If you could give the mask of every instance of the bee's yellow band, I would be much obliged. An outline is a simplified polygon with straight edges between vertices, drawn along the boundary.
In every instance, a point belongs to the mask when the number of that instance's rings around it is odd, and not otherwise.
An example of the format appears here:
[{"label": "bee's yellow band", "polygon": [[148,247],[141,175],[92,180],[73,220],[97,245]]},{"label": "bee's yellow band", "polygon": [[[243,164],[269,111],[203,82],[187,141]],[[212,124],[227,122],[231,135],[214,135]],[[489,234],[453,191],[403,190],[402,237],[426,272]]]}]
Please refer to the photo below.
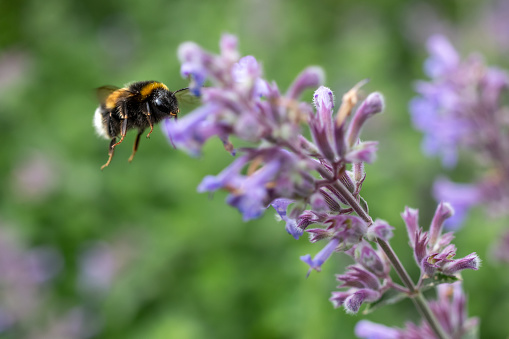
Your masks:
[{"label": "bee's yellow band", "polygon": [[140,91],[141,99],[142,100],[146,99],[152,92],[154,89],[161,88],[167,90],[168,90],[167,86],[162,83],[158,82],[152,82],[142,87]]}]

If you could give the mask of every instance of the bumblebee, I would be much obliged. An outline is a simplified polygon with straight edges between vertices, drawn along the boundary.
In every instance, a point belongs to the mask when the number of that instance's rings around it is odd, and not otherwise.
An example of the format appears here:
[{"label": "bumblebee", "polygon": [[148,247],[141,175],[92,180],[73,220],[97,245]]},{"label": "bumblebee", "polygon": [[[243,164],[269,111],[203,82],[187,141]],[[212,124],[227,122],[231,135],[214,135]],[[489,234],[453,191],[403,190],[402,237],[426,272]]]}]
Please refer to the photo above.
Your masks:
[{"label": "bumblebee", "polygon": [[[140,137],[147,128],[151,128],[146,137],[148,138],[152,132],[154,125],[166,118],[177,118],[179,111],[179,101],[178,99],[189,93],[189,89],[185,88],[172,92],[163,83],[155,81],[142,81],[129,84],[122,88],[111,86],[104,86],[97,89],[97,92],[100,104],[96,110],[94,115],[93,122],[98,135],[110,140],[107,162],[101,168],[101,170],[108,166],[112,159],[115,147],[123,141],[128,130],[137,129],[138,133],[135,140],[132,153],[128,161],[131,162],[138,148]],[[121,139],[117,142],[118,137]]]}]

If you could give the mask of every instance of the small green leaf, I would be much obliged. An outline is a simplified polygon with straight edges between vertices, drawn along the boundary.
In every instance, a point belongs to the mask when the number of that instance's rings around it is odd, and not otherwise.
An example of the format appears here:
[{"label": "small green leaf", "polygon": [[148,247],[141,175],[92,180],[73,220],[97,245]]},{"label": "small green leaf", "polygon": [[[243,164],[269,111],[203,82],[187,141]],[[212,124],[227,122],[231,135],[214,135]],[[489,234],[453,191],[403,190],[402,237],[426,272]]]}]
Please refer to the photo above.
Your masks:
[{"label": "small green leaf", "polygon": [[420,288],[423,292],[424,291],[428,290],[441,284],[448,283],[448,284],[453,283],[457,281],[460,281],[461,279],[455,276],[449,276],[441,273],[437,273],[431,278],[427,278],[421,281]]},{"label": "small green leaf", "polygon": [[359,202],[362,208],[365,212],[369,214],[369,210],[368,205],[364,198],[363,199],[360,195],[359,197]]}]

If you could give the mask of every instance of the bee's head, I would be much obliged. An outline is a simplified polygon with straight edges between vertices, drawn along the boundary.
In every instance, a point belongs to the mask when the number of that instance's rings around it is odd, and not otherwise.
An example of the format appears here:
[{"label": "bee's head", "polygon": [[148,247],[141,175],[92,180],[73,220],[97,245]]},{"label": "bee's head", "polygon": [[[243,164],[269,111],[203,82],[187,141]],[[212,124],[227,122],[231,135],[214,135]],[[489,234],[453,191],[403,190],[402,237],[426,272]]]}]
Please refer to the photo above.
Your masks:
[{"label": "bee's head", "polygon": [[165,89],[161,88],[158,88],[153,91],[152,95],[151,104],[153,110],[160,115],[169,116],[175,116],[178,112],[178,106],[176,97],[173,93]]}]

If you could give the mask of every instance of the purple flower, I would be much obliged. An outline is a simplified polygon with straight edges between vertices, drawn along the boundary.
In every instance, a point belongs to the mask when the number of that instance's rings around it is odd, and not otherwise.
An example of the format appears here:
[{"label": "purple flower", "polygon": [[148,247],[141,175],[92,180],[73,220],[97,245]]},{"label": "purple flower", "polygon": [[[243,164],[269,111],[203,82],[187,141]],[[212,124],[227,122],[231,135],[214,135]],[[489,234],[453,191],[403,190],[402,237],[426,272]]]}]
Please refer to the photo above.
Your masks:
[{"label": "purple flower", "polygon": [[[334,252],[345,252],[357,261],[343,274],[337,275],[342,291],[333,292],[330,299],[335,307],[343,306],[348,313],[357,313],[363,303],[378,301],[387,290],[394,289],[400,294],[413,292],[414,286],[405,279],[404,272],[388,245],[394,228],[382,220],[373,221],[368,212],[368,205],[361,195],[361,190],[366,177],[365,164],[374,161],[378,142],[360,140],[362,128],[368,119],[384,109],[384,97],[378,92],[369,94],[361,103],[357,92],[365,82],[360,82],[344,95],[336,111],[333,91],[323,85],[323,73],[318,67],[310,67],[301,72],[286,92],[281,92],[276,83],[265,80],[260,66],[253,56],[240,57],[234,36],[226,35],[221,39],[220,54],[210,53],[192,43],[184,44],[178,52],[182,63],[182,74],[191,78],[190,88],[201,92],[202,106],[176,122],[166,122],[165,127],[168,135],[175,145],[193,155],[200,154],[204,143],[216,135],[230,152],[236,151],[237,158],[219,174],[206,176],[198,187],[199,192],[222,190],[229,192],[225,202],[239,210],[245,221],[261,216],[268,206],[273,206],[289,234],[297,239],[305,231],[309,234],[312,244],[325,239],[323,248],[313,257],[306,255],[299,258],[309,266],[308,276],[312,270],[320,271],[323,265]],[[425,233],[419,226],[417,211],[407,208],[403,214],[416,260],[422,272],[417,288],[421,288],[424,275],[431,276],[438,272],[453,274],[462,269],[474,267],[476,255],[454,260],[456,251],[450,234],[442,234],[443,223],[452,213],[452,208],[445,203],[439,206],[429,233]],[[425,98],[420,101],[425,110],[432,109],[432,119],[440,115],[437,110],[442,104],[457,111],[458,94],[450,83],[438,85],[420,83],[419,90]],[[447,74],[454,71],[455,63],[451,53],[440,46],[438,41],[431,69],[433,74]],[[446,135],[444,128],[441,136],[455,148],[463,135],[463,130]],[[390,275],[389,261],[395,266],[405,286],[393,282]],[[486,88],[502,88],[502,82],[493,74],[486,82]],[[313,106],[299,98],[306,89],[314,89]],[[427,128],[434,127],[434,123],[421,113],[415,121]],[[237,140],[244,145],[236,150],[230,140]],[[378,252],[367,241],[378,241]],[[211,86],[200,87],[206,79]],[[455,122],[461,120],[454,116],[450,121]],[[461,128],[471,127],[466,122]]]},{"label": "purple flower", "polygon": [[374,290],[378,290],[382,287],[377,277],[372,273],[368,271],[358,267],[354,266],[349,266],[344,274],[336,275],[336,279],[341,283],[338,288],[350,287],[359,288],[366,288]]},{"label": "purple flower", "polygon": [[[295,162],[299,162],[291,153],[275,148],[255,151],[240,157],[221,173],[217,176],[206,176],[198,188],[198,192],[213,191],[220,189],[224,189],[230,192],[227,198],[227,203],[239,209],[243,216],[245,221],[259,217],[270,203],[276,198],[281,197],[280,190],[284,191],[286,196],[290,197],[299,195],[306,187],[294,185],[293,190],[286,188],[284,184],[277,184],[287,181],[291,181],[291,177],[298,173],[294,173],[295,169]],[[251,168],[252,172],[247,175],[240,173],[249,160],[258,162],[261,166],[260,168]],[[309,182],[310,188],[314,186]],[[296,191],[295,187],[301,189]],[[296,234],[293,230],[291,233]]]},{"label": "purple flower", "polygon": [[286,97],[293,99],[298,99],[301,95],[303,91],[309,88],[315,88],[319,86],[324,82],[325,76],[323,70],[319,67],[309,67],[301,72],[294,81],[291,85],[287,92]]},{"label": "purple flower", "polygon": [[204,178],[198,187],[198,192],[215,191],[221,188],[228,188],[228,190],[233,190],[233,188],[240,185],[240,181],[242,181],[244,176],[241,175],[241,171],[248,161],[249,160],[247,156],[243,156],[238,158],[217,176],[208,176]]},{"label": "purple flower", "polygon": [[299,239],[303,233],[303,229],[298,227],[297,223],[295,219],[291,219],[287,214],[287,208],[293,201],[289,199],[279,198],[281,199],[275,199],[271,204],[274,208],[282,220],[286,222],[286,231],[296,239]]},{"label": "purple flower", "polygon": [[402,338],[400,334],[400,330],[388,327],[384,325],[374,323],[370,321],[366,320],[361,320],[356,324],[355,331],[355,335],[360,338],[369,339],[397,339]]},{"label": "purple flower", "polygon": [[354,146],[359,138],[361,129],[365,123],[367,119],[375,114],[383,112],[384,108],[384,100],[383,96],[379,93],[375,92],[370,94],[357,110],[349,127],[347,134],[347,138],[350,146]]},{"label": "purple flower", "polygon": [[408,234],[412,248],[414,245],[414,240],[415,234],[418,228],[419,228],[418,221],[418,210],[410,208],[406,206],[404,211],[401,215],[405,223]]},{"label": "purple flower", "polygon": [[354,314],[358,312],[361,306],[365,302],[373,302],[379,299],[381,295],[379,292],[366,288],[361,289],[352,289],[346,292],[333,292],[331,298],[329,299],[333,304],[335,308],[342,306],[344,307],[347,313]]},{"label": "purple flower", "polygon": [[308,254],[300,257],[301,260],[310,266],[310,268],[307,274],[309,276],[312,269],[317,271],[321,271],[321,267],[326,260],[330,257],[340,244],[339,238],[332,238],[324,248],[313,258]]},{"label": "purple flower", "polygon": [[[347,202],[333,185],[336,179],[333,172],[341,170],[340,181],[345,183],[346,163],[356,163],[356,168],[375,159],[376,142],[346,143],[345,123],[338,124],[333,120],[334,110],[334,96],[331,90],[322,86],[316,90],[313,99],[316,111],[307,103],[298,101],[300,95],[306,89],[320,86],[324,78],[322,70],[316,67],[309,67],[299,74],[284,96],[279,91],[275,83],[270,83],[263,79],[260,65],[253,56],[240,57],[235,38],[227,34],[221,38],[221,53],[217,55],[206,51],[194,43],[184,43],[179,50],[183,75],[191,77],[196,88],[207,78],[213,85],[200,89],[203,106],[179,120],[165,122],[164,127],[173,144],[193,155],[199,155],[205,142],[215,135],[223,141],[227,150],[233,152],[233,146],[228,140],[232,136],[255,145],[237,150],[244,154],[218,176],[207,176],[197,188],[201,192],[223,189],[228,191],[227,203],[239,209],[245,221],[259,217],[269,204],[278,199],[289,199],[296,205],[302,206],[311,205],[310,213],[303,208],[286,215],[283,206],[273,205],[286,224],[287,231],[296,239],[309,224],[319,222],[339,225],[335,219],[343,214],[352,213],[351,209],[340,207]],[[362,126],[369,117],[383,110],[383,97],[378,93],[373,93],[360,105],[348,129],[350,138],[358,138]],[[354,185],[358,196],[364,178],[361,174],[354,182],[349,178],[349,187]],[[313,143],[305,138],[301,130],[303,125],[310,127]],[[312,172],[316,172],[326,180],[331,181],[328,185],[316,179]],[[346,233],[341,236],[337,235],[342,241],[351,241]]]},{"label": "purple flower", "polygon": [[423,232],[422,229],[419,229],[415,232],[413,241],[414,257],[418,265],[422,265],[423,260],[426,256],[428,252],[428,243],[429,243],[428,239],[428,234],[427,232]]},{"label": "purple flower", "polygon": [[[369,142],[347,144],[344,123],[338,124],[333,120],[334,110],[334,96],[331,90],[320,85],[324,78],[322,70],[316,67],[309,67],[299,74],[285,95],[281,95],[276,84],[268,82],[262,78],[262,69],[253,56],[241,57],[237,50],[237,42],[233,36],[226,35],[221,38],[221,52],[218,56],[205,50],[193,43],[184,43],[179,50],[183,75],[193,78],[192,88],[197,88],[207,78],[213,86],[200,88],[202,103],[201,107],[177,121],[168,121],[163,125],[169,137],[176,147],[183,149],[192,155],[199,155],[205,142],[215,135],[223,141],[227,150],[233,152],[233,145],[228,141],[231,136],[255,144],[235,151],[246,154],[219,175],[206,177],[197,189],[201,192],[223,189],[228,191],[227,203],[239,209],[245,221],[259,217],[268,205],[277,199],[289,199],[302,206],[310,205],[312,213],[308,213],[304,208],[286,215],[281,206],[275,205],[276,210],[286,223],[287,231],[296,238],[309,224],[317,222],[319,214],[329,214],[329,224],[339,215],[351,213],[350,209],[340,207],[347,202],[333,185],[336,179],[334,171],[345,173],[346,164],[354,162],[358,168],[362,162],[374,161],[377,143]],[[373,93],[359,107],[349,127],[349,138],[358,138],[362,126],[369,117],[383,110],[383,97],[378,93]],[[309,87],[316,89],[313,99],[316,111],[307,103],[298,101],[302,92]],[[313,142],[309,141],[302,133],[302,126],[309,126]],[[359,192],[364,178],[358,178],[351,186],[356,185],[356,196]],[[329,185],[316,179],[312,172],[318,172]],[[342,173],[340,180],[344,182]]]},{"label": "purple flower", "polygon": [[[178,148],[186,150],[191,156],[200,156],[202,145],[211,137],[217,135],[222,136],[226,134],[226,127],[222,128],[220,125],[214,124],[208,120],[220,112],[221,107],[216,105],[206,105],[208,106],[203,106],[194,111],[194,115],[188,115],[184,118],[178,120],[178,124],[175,119],[166,119],[163,123],[163,129],[167,134],[172,143]],[[192,134],[188,132],[192,130]]]},{"label": "purple flower", "polygon": [[332,91],[326,87],[322,86],[315,91],[313,99],[316,109],[316,115],[313,115],[310,121],[310,127],[315,145],[317,145],[323,157],[332,162],[339,160],[339,156],[335,154],[332,142],[333,133],[333,123],[332,118],[334,103],[334,97]]},{"label": "purple flower", "polygon": [[346,154],[345,157],[346,160],[353,163],[362,163],[360,162],[373,163],[376,159],[376,153],[378,149],[378,142],[374,141],[368,141],[366,142],[362,142],[358,143],[352,147],[351,151]]},{"label": "purple flower", "polygon": [[476,128],[474,123],[469,118],[467,113],[475,103],[470,99],[470,79],[477,66],[477,60],[460,63],[458,54],[444,36],[435,36],[429,39],[428,48],[431,55],[425,65],[426,72],[432,78],[432,82],[417,82],[416,89],[421,96],[413,99],[410,104],[410,109],[415,127],[425,133],[423,148],[426,153],[430,155],[441,154],[444,167],[454,167],[457,161],[457,147],[468,140],[468,136]]},{"label": "purple flower", "polygon": [[456,247],[450,243],[454,237],[451,233],[442,234],[443,224],[454,212],[449,203],[440,203],[437,208],[428,233],[418,226],[418,211],[406,207],[402,216],[406,223],[411,245],[413,249],[416,262],[421,268],[421,277],[432,277],[435,273],[440,272],[446,275],[453,275],[461,270],[469,268],[475,270],[479,269],[480,259],[474,252],[463,259],[454,259],[456,252]]},{"label": "purple flower", "polygon": [[455,109],[457,98],[451,93],[449,88],[438,88],[431,91],[427,83],[418,83],[417,90],[424,97],[412,99],[410,103],[410,110],[414,126],[425,133],[422,147],[425,154],[430,156],[437,155],[441,155],[443,165],[448,168],[454,167],[457,162],[457,151],[458,145],[463,136],[467,134],[470,128],[465,121],[463,121],[454,115],[445,115],[444,110],[446,113],[444,106],[448,109],[455,112],[457,108]]},{"label": "purple flower", "polygon": [[472,253],[461,259],[452,260],[444,265],[442,269],[442,272],[447,275],[453,275],[460,271],[465,269],[469,269],[478,270],[480,266],[481,262],[480,258],[478,257],[476,253]]},{"label": "purple flower", "polygon": [[374,221],[374,222],[368,229],[367,234],[367,238],[372,241],[376,240],[376,238],[380,238],[386,241],[388,241],[392,238],[393,234],[394,227],[390,226],[386,221],[379,219],[378,219]]},{"label": "purple flower", "polygon": [[355,261],[374,274],[378,277],[383,278],[387,277],[388,267],[386,263],[378,253],[372,247],[369,242],[363,241],[355,247],[354,258],[355,256]]},{"label": "purple flower", "polygon": [[434,247],[438,240],[442,232],[443,225],[446,219],[450,218],[454,213],[453,209],[449,203],[440,202],[437,208],[431,223],[429,234],[430,234],[429,242],[430,246]]},{"label": "purple flower", "polygon": [[440,177],[433,186],[434,196],[440,201],[449,201],[456,211],[455,215],[446,222],[445,226],[450,229],[456,229],[461,225],[469,209],[478,204],[486,204],[490,213],[500,213],[507,214],[507,204],[509,200],[509,162],[506,155],[509,151],[509,138],[507,134],[507,105],[502,99],[508,93],[509,77],[506,71],[495,67],[488,67],[478,53],[462,60],[448,40],[442,36],[432,36],[427,43],[430,55],[425,64],[426,73],[430,78],[428,82],[421,81],[416,84],[416,90],[419,95],[410,102],[410,109],[415,127],[424,133],[423,148],[426,154],[441,156],[444,167],[453,167],[457,164],[459,150],[464,150],[463,154],[469,155],[476,160],[481,162],[482,168],[487,170],[485,174],[467,184],[457,184]]},{"label": "purple flower", "polygon": [[337,216],[331,216],[326,218],[323,222],[324,224],[328,224],[328,227],[324,229],[320,228],[306,230],[306,232],[310,233],[310,241],[315,242],[324,238],[330,238],[335,237],[341,240],[346,247],[349,248],[353,245],[359,243],[364,235],[366,234],[367,226],[365,222],[360,218],[356,216],[344,215],[339,215]]},{"label": "purple flower", "polygon": [[452,71],[457,67],[460,61],[459,55],[447,39],[441,35],[435,35],[429,38],[427,46],[430,53],[430,57],[425,64],[425,68],[427,75],[433,78],[443,76]]},{"label": "purple flower", "polygon": [[330,239],[329,243],[312,259],[310,255],[302,256],[301,259],[302,260],[310,265],[312,269],[319,271],[321,266],[332,253],[334,251],[345,250],[360,242],[366,231],[367,227],[364,221],[358,217],[354,216],[341,216],[329,217],[323,222],[330,225],[326,229],[319,228],[306,230],[310,235],[310,242],[316,242],[323,239]]}]

